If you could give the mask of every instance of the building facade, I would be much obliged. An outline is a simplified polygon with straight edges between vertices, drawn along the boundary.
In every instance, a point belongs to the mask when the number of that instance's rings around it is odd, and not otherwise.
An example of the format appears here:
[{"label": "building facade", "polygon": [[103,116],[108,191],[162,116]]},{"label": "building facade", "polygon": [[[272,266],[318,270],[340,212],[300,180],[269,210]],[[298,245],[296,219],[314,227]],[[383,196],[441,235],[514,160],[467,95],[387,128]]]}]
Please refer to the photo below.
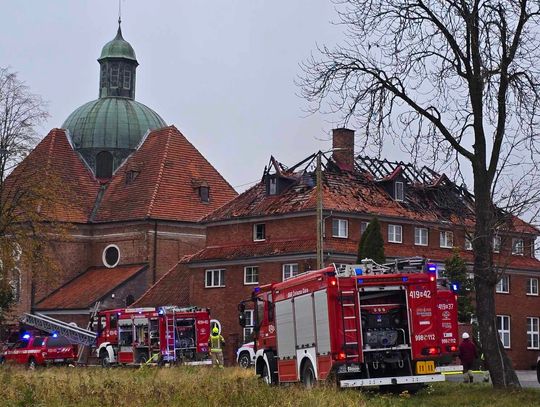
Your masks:
[{"label": "building facade", "polygon": [[[464,189],[450,182],[447,177],[426,168],[418,169],[411,165],[353,156],[354,133],[346,129],[336,129],[333,135],[334,155],[315,154],[288,169],[272,157],[259,183],[204,219],[207,230],[206,248],[186,258],[139,300],[138,304],[149,304],[152,297],[167,298],[164,286],[173,286],[175,280],[182,279],[183,292],[168,293],[188,304],[211,307],[213,316],[221,320],[227,340],[232,344],[227,353],[228,360],[233,361],[235,348],[249,339],[254,325],[241,329],[238,324],[236,308],[240,301],[249,298],[254,287],[281,280],[317,268],[317,203],[322,203],[322,249],[324,265],[356,262],[359,240],[369,221],[375,216],[379,219],[384,240],[385,255],[388,261],[400,257],[423,256],[438,264],[439,273],[444,274],[444,263],[456,247],[472,269],[472,249],[470,238],[474,226],[473,197]],[[534,243],[539,231],[515,217],[508,217],[494,239],[493,248],[495,261],[504,273],[496,296],[499,330],[504,343],[517,368],[525,369],[534,364],[540,351],[538,340],[539,333],[540,301],[538,294],[538,280],[540,276],[540,262],[534,257]],[[317,155],[321,158],[320,171],[321,190],[317,188]]]}]

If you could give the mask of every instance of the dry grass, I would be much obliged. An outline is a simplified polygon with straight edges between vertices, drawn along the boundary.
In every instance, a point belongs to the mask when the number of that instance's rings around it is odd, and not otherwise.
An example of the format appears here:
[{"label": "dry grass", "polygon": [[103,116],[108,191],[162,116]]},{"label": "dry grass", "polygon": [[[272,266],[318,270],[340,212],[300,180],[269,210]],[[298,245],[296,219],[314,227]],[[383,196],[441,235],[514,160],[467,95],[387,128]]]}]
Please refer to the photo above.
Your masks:
[{"label": "dry grass", "polygon": [[310,391],[298,386],[269,387],[260,382],[251,371],[234,368],[219,370],[192,367],[132,369],[122,368],[109,369],[93,368],[52,368],[30,371],[15,367],[2,367],[0,371],[0,405],[4,406],[205,406],[258,406],[262,407],[277,406],[450,406],[540,406],[540,390],[524,390],[513,392],[494,391],[490,386],[480,384],[468,386],[446,383],[431,386],[414,396],[406,394],[391,395],[350,390],[340,390],[330,386],[320,386]]}]

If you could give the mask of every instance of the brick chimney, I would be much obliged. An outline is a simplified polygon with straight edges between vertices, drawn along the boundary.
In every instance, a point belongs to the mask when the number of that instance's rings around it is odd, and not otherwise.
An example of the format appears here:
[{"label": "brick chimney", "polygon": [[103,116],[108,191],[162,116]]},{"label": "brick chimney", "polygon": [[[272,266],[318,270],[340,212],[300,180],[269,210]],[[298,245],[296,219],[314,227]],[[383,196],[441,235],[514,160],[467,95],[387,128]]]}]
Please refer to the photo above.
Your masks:
[{"label": "brick chimney", "polygon": [[338,128],[332,130],[332,148],[338,151],[333,151],[333,158],[341,170],[352,171],[354,167],[354,130],[343,128]]}]

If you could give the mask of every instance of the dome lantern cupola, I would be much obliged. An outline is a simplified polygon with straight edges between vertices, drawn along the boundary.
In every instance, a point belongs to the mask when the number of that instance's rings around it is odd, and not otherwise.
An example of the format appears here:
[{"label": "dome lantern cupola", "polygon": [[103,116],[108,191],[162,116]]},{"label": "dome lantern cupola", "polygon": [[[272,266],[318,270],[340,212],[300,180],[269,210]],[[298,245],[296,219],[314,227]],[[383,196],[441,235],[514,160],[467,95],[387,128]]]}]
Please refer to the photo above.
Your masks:
[{"label": "dome lantern cupola", "polygon": [[108,179],[127,157],[134,152],[147,132],[167,126],[165,121],[153,110],[141,103],[135,101],[135,89],[136,69],[138,64],[133,47],[123,38],[119,20],[119,27],[115,38],[103,47],[98,61],[100,65],[100,81],[99,98],[83,105],[73,111],[67,118],[61,126],[68,131],[74,148],[80,155],[92,170],[97,178]]},{"label": "dome lantern cupola", "polygon": [[119,19],[119,24],[116,37],[105,45],[98,60],[100,64],[100,83],[99,96],[100,98],[109,96],[126,97],[131,99],[135,99],[135,89],[136,69],[138,64],[133,47],[123,38],[121,28],[121,20]]}]

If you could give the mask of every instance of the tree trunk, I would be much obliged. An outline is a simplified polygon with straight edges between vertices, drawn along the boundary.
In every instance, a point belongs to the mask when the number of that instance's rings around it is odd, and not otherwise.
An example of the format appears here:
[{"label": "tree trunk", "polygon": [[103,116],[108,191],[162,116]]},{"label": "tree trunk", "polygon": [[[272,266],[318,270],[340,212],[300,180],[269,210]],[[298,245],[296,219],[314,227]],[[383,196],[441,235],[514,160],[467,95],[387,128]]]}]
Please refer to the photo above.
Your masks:
[{"label": "tree trunk", "polygon": [[498,278],[497,273],[493,265],[492,245],[494,220],[495,218],[494,207],[491,197],[489,182],[486,172],[475,168],[475,197],[476,215],[475,238],[473,242],[474,252],[474,280],[476,293],[477,313],[481,345],[494,387],[521,387],[511,362],[500,340],[496,323],[495,296],[495,288]]}]

